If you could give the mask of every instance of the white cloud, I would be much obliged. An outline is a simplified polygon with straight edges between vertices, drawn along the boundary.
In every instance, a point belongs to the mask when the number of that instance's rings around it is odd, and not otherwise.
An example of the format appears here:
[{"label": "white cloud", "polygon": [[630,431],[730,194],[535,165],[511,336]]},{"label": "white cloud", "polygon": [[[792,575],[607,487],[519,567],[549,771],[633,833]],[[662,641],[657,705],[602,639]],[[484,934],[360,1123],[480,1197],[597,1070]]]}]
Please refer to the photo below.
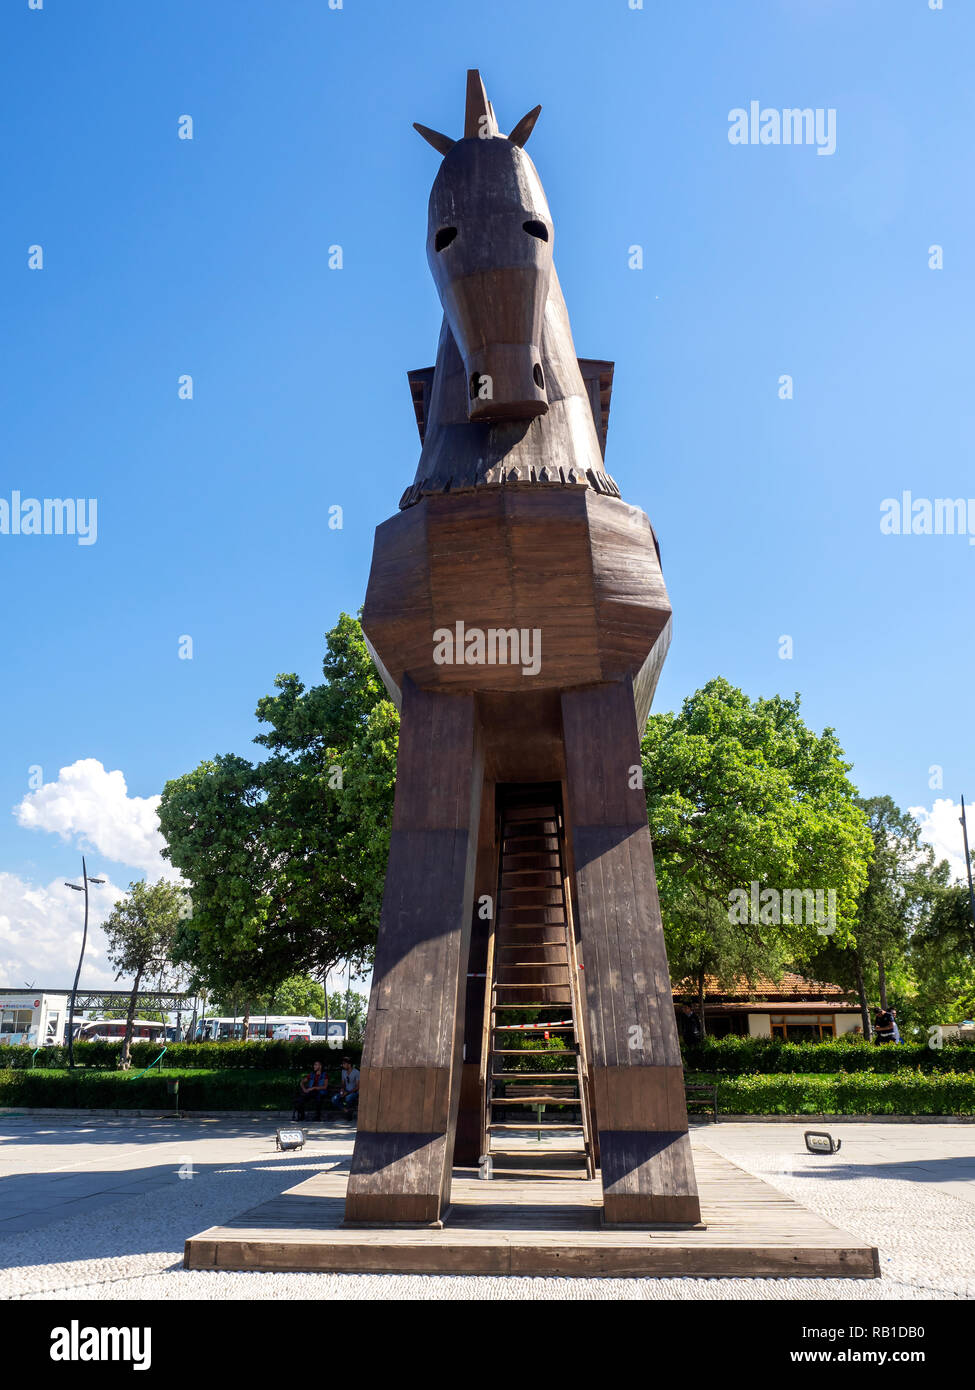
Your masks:
[{"label": "white cloud", "polygon": [[[116,903],[126,896],[128,879],[181,881],[178,871],[161,856],[164,841],[158,823],[159,796],[130,797],[122,771],[107,771],[99,760],[88,757],[60,770],[57,779],[26,795],[12,811],[22,828],[51,832],[89,854],[88,873],[106,880],[103,886],[90,886],[89,932],[81,983],[88,988],[125,988],[126,978],[117,982],[107,955],[107,942],[101,926]],[[82,941],[84,907],[82,895],[66,886],[62,878],[41,887],[10,873],[0,872],[0,981],[14,988],[27,981],[35,981],[39,988],[71,988]],[[124,867],[121,887],[92,855]]]},{"label": "white cloud", "polygon": [[73,840],[82,848],[92,850],[112,862],[138,869],[152,881],[161,878],[178,882],[179,872],[161,856],[164,841],[159,828],[157,810],[161,796],[133,797],[128,795],[124,774],[119,770],[107,771],[99,760],[87,757],[61,769],[57,779],[28,794],[13,810],[20,826],[57,833],[64,841]]},{"label": "white cloud", "polygon": [[[967,882],[966,869],[964,860],[962,830],[959,823],[961,807],[949,798],[936,798],[930,811],[922,806],[908,808],[910,813],[921,825],[921,839],[934,847],[936,859],[948,859],[954,880]],[[968,816],[969,842],[971,849],[975,838],[975,814]]]},{"label": "white cloud", "polygon": [[[71,988],[83,934],[84,906],[82,895],[66,887],[61,879],[40,888],[10,873],[0,873],[0,978],[8,988],[16,988],[28,980],[43,988]],[[102,886],[90,887],[89,931],[81,982],[85,987],[124,988],[125,980],[115,982],[115,973],[108,960],[105,935],[100,925],[128,890],[109,881]]]}]

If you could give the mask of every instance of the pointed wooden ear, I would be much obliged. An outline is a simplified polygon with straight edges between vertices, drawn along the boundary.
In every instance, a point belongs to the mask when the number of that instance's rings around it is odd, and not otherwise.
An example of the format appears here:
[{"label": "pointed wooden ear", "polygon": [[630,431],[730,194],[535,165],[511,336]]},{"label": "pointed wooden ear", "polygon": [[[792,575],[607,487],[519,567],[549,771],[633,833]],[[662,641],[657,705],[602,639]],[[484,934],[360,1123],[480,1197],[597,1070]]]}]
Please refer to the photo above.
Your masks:
[{"label": "pointed wooden ear", "polygon": [[465,113],[465,138],[488,138],[500,134],[491,104],[487,98],[485,87],[478,70],[474,69],[467,72],[466,106]]},{"label": "pointed wooden ear", "polygon": [[441,153],[445,155],[450,151],[456,142],[451,138],[432,129],[426,127],[414,121],[413,126],[425,141]]},{"label": "pointed wooden ear", "polygon": [[508,136],[509,141],[521,147],[525,145],[532,132],[542,108],[538,105],[525,115],[521,119]]}]

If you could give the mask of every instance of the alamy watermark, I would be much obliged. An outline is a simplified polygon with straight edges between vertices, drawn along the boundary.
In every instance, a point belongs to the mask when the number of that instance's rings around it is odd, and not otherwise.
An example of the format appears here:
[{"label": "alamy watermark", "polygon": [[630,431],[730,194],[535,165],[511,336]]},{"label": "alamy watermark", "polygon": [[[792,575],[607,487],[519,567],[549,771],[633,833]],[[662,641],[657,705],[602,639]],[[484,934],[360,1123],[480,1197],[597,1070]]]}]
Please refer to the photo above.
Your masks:
[{"label": "alamy watermark", "polygon": [[0,496],[0,535],[75,535],[79,545],[93,545],[97,539],[97,499],[25,498],[15,489],[8,500]]},{"label": "alamy watermark", "polygon": [[486,630],[474,627],[466,628],[463,621],[459,619],[452,628],[437,628],[433,634],[433,660],[436,665],[520,665],[523,675],[532,676],[539,674],[541,660],[541,629],[491,628]]},{"label": "alamy watermark", "polygon": [[728,112],[729,127],[728,136],[729,143],[740,145],[816,145],[818,155],[832,155],[836,148],[836,108],[785,108],[780,111],[774,108],[761,108],[759,101],[753,99],[747,108],[735,108]]},{"label": "alamy watermark", "polygon": [[729,894],[728,920],[733,924],[777,925],[785,921],[797,925],[815,925],[820,935],[832,935],[836,930],[836,889],[761,889],[758,881],[753,881],[748,889],[741,888],[732,890]]},{"label": "alamy watermark", "polygon": [[127,1361],[132,1363],[133,1371],[147,1371],[151,1366],[151,1327],[105,1326],[83,1326],[78,1319],[72,1319],[68,1325],[54,1327],[51,1332],[50,1360],[55,1361],[88,1362],[92,1361],[109,1362]]},{"label": "alamy watermark", "polygon": [[968,535],[970,545],[975,545],[975,498],[916,498],[906,489],[899,498],[886,498],[880,504],[881,515],[880,530],[884,535]]}]

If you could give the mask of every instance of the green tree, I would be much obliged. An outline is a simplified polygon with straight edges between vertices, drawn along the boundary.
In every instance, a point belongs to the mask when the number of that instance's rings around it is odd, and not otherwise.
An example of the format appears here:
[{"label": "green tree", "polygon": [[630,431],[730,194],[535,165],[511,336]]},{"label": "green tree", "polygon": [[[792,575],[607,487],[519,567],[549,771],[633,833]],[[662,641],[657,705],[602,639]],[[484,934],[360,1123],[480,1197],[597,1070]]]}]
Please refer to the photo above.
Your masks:
[{"label": "green tree", "polygon": [[327,637],[323,684],[306,689],[296,675],[278,676],[275,693],[260,700],[256,716],[267,728],[254,739],[269,755],[255,764],[233,754],[223,755],[166,784],[158,813],[169,856],[191,887],[193,914],[177,934],[176,959],[193,963],[199,979],[217,997],[243,996],[246,1008],[271,995],[289,978],[304,974],[320,979],[342,959],[365,965],[374,950],[388,850],[398,735],[398,715],[376,675],[358,622],[344,613]]},{"label": "green tree", "polygon": [[261,996],[248,995],[246,991],[239,989],[220,996],[212,1004],[212,1011],[220,1016],[243,1016],[245,1012],[253,1016],[266,1015],[279,1015],[324,1018],[325,994],[322,984],[305,975],[295,975],[286,979],[271,993]]},{"label": "green tree", "polygon": [[154,977],[160,986],[169,966],[169,957],[185,902],[185,893],[179,886],[162,880],[150,885],[143,880],[130,883],[128,896],[115,904],[103,927],[107,938],[108,958],[117,971],[116,980],[123,974],[131,974],[133,979],[120,1061],[123,1066],[129,1062],[137,998],[144,976]]},{"label": "green tree", "polygon": [[[704,980],[711,973],[725,984],[736,978],[779,977],[786,965],[809,961],[823,945],[819,926],[834,927],[834,940],[849,939],[871,852],[870,832],[834,730],[817,735],[800,719],[798,694],[792,701],[778,696],[753,701],[723,678],[716,678],[685,701],[680,712],[651,716],[642,743],[643,774],[665,932],[673,979],[694,978],[703,1015]],[[752,884],[781,893],[788,889],[835,891],[835,923],[800,922],[784,911],[778,920],[734,921],[729,909],[732,890],[749,891]]]},{"label": "green tree", "polygon": [[348,1041],[352,1043],[361,1043],[363,1039],[368,1008],[368,998],[358,992],[335,992],[329,995],[328,1004],[328,1018],[348,1020]]},{"label": "green tree", "polygon": [[929,910],[923,923],[912,936],[909,954],[916,984],[916,996],[913,1002],[918,1023],[923,1029],[933,1024],[958,1022],[975,1014],[975,932],[967,886],[947,883],[948,867],[945,862],[942,882],[933,884],[928,899]]},{"label": "green tree", "polygon": [[867,818],[874,848],[864,888],[859,898],[852,936],[846,941],[825,943],[814,964],[821,975],[858,993],[864,1037],[872,1037],[871,999],[876,999],[883,1010],[896,1004],[901,1029],[914,1020],[916,992],[915,965],[920,955],[910,950],[912,940],[919,931],[924,939],[924,928],[947,883],[950,868],[945,860],[936,865],[932,848],[921,842],[919,823],[908,813],[902,811],[888,795],[858,801]]}]

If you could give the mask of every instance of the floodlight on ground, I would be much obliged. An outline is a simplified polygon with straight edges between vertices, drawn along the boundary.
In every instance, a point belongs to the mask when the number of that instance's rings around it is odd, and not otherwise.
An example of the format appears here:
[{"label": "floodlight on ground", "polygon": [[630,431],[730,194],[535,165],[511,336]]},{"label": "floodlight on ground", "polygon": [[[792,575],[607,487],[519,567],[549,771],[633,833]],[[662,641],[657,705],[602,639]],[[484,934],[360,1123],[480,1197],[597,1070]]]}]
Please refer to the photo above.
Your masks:
[{"label": "floodlight on ground", "polygon": [[276,1132],[276,1146],[281,1151],[302,1149],[306,1141],[304,1131],[300,1128],[279,1128]]},{"label": "floodlight on ground", "polygon": [[832,1136],[826,1132],[806,1131],[804,1137],[807,1149],[810,1153],[819,1154],[831,1154],[839,1152],[841,1145],[841,1139],[834,1140]]}]

